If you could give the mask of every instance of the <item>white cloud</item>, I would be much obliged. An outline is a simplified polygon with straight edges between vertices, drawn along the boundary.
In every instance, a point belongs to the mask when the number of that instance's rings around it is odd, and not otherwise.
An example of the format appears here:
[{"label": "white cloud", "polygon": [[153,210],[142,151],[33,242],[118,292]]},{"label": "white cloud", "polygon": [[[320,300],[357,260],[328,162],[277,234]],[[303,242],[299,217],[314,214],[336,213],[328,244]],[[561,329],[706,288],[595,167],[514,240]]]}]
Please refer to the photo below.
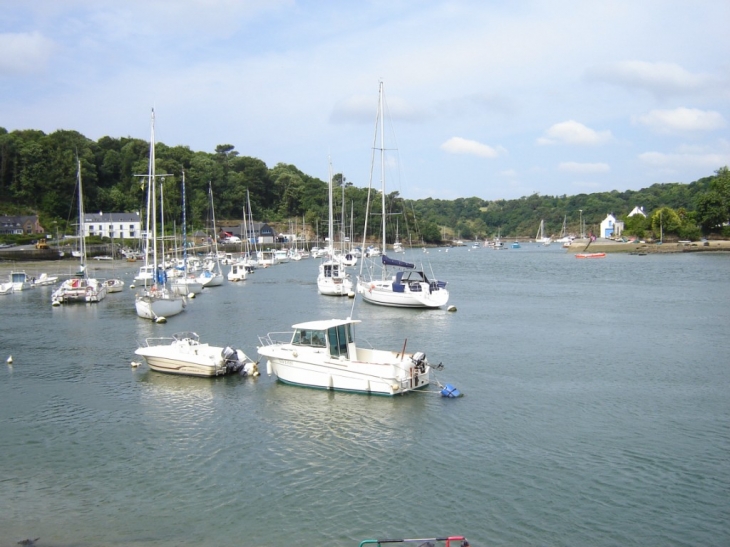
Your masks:
[{"label": "white cloud", "polygon": [[36,31],[32,33],[10,33],[0,34],[0,73],[17,73],[26,74],[41,71],[46,65],[48,60],[54,49],[54,43]]},{"label": "white cloud", "polygon": [[652,167],[665,168],[677,168],[698,167],[713,171],[722,166],[730,164],[730,154],[716,153],[695,154],[687,153],[673,153],[647,152],[639,155],[638,157],[640,161]]},{"label": "white cloud", "polygon": [[494,148],[488,145],[472,140],[465,139],[460,137],[452,137],[441,145],[441,149],[452,154],[465,154],[474,155],[487,158],[495,158],[506,153],[505,149],[501,147]]},{"label": "white cloud", "polygon": [[655,63],[635,60],[630,60],[605,65],[591,69],[587,73],[587,79],[633,88],[645,89],[658,95],[680,94],[698,90],[712,83],[712,78],[704,74],[694,74],[674,63],[659,62]]},{"label": "white cloud", "polygon": [[605,173],[610,171],[609,165],[605,163],[589,163],[567,162],[561,162],[558,167],[559,171],[578,173]]},{"label": "white cloud", "polygon": [[613,139],[611,132],[609,130],[601,131],[596,131],[580,123],[573,120],[568,121],[555,124],[546,131],[544,136],[537,139],[538,145],[566,144],[589,145],[594,145],[603,144]]},{"label": "white cloud", "polygon": [[667,134],[689,132],[711,131],[723,128],[727,125],[725,119],[719,112],[713,111],[705,111],[697,109],[680,107],[672,110],[652,110],[646,114],[637,117],[635,122],[645,126],[658,133]]}]

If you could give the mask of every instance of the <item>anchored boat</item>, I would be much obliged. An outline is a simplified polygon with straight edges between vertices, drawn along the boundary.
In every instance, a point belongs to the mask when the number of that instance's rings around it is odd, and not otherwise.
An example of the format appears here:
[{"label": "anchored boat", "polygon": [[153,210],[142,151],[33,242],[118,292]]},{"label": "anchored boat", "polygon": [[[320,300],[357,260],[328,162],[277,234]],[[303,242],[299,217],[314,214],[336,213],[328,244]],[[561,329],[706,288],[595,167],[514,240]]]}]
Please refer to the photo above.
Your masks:
[{"label": "anchored boat", "polygon": [[[357,347],[354,335],[354,326],[361,321],[348,318],[305,322],[293,325],[294,332],[280,333],[271,333],[259,338],[261,345],[257,348],[259,355],[267,359],[267,374],[276,376],[282,382],[302,386],[392,396],[426,388],[431,382],[431,368],[442,369],[442,364],[431,367],[424,352],[406,353],[406,342],[400,352],[396,351],[363,348]],[[443,396],[456,397],[461,394],[452,386],[446,385],[442,392]]]}]

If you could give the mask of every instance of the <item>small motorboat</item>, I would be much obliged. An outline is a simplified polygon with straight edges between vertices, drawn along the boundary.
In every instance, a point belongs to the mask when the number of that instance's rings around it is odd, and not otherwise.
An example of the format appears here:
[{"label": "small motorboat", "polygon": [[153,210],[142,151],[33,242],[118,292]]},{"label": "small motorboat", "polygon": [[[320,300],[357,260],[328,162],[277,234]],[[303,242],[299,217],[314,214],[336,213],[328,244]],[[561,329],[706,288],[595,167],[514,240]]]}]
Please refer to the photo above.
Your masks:
[{"label": "small motorboat", "polygon": [[435,547],[442,544],[445,547],[469,547],[471,543],[463,536],[449,536],[447,537],[423,538],[401,539],[369,539],[361,541],[359,545],[361,547],[368,545],[381,545],[397,543],[405,543],[412,544],[417,547]]},{"label": "small motorboat", "polygon": [[125,282],[119,279],[114,278],[105,280],[105,284],[107,285],[107,293],[115,293],[120,292],[124,289]]},{"label": "small motorboat", "polygon": [[210,377],[229,374],[237,372],[243,375],[259,376],[258,367],[242,350],[229,347],[223,347],[211,346],[206,343],[200,343],[199,335],[194,332],[179,332],[170,337],[147,338],[144,346],[140,347],[134,353],[144,358],[151,369],[160,372],[193,376]]},{"label": "small motorboat", "polygon": [[606,255],[606,253],[578,253],[574,256],[579,259],[587,259],[604,258]]}]

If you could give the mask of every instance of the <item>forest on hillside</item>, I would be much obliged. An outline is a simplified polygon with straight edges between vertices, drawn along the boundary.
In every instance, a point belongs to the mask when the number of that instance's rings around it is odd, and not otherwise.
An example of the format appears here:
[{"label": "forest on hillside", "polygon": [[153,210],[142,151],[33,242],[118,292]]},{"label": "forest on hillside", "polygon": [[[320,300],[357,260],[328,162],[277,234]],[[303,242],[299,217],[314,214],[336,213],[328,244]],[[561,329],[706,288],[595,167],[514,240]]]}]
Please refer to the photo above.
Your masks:
[{"label": "forest on hillside", "polygon": [[[626,230],[641,236],[656,229],[656,218],[661,218],[663,230],[691,240],[703,234],[726,232],[730,214],[730,170],[722,166],[714,174],[688,184],[680,183],[654,184],[644,189],[563,196],[532,195],[513,200],[487,201],[477,197],[442,200],[435,199],[405,200],[396,191],[386,196],[386,215],[397,215],[400,239],[437,244],[444,239],[533,237],[542,219],[548,234],[559,234],[565,221],[569,232],[579,233],[581,218],[588,232],[595,231],[609,212],[626,221]],[[43,225],[57,224],[65,233],[73,234],[76,214],[77,157],[81,164],[85,211],[128,212],[141,210],[145,201],[144,175],[148,172],[150,143],[142,139],[103,137],[96,142],[75,131],[59,130],[49,134],[36,130],[9,131],[0,127],[0,215],[38,214]],[[231,144],[221,144],[211,153],[192,150],[186,146],[171,147],[156,142],[156,172],[169,174],[164,183],[166,218],[182,220],[182,175],[185,171],[187,221],[192,229],[207,227],[210,218],[208,188],[212,184],[217,219],[241,219],[248,192],[254,220],[270,223],[304,222],[311,231],[326,232],[328,213],[328,182],[301,172],[296,166],[280,163],[270,168],[260,159],[239,154]],[[370,189],[357,187],[338,174],[333,176],[336,211],[345,210],[347,232],[362,237]],[[382,206],[379,191],[371,189],[368,234],[381,224]],[[647,219],[625,216],[638,205],[650,214]],[[392,226],[387,238],[392,241],[396,227]]]}]

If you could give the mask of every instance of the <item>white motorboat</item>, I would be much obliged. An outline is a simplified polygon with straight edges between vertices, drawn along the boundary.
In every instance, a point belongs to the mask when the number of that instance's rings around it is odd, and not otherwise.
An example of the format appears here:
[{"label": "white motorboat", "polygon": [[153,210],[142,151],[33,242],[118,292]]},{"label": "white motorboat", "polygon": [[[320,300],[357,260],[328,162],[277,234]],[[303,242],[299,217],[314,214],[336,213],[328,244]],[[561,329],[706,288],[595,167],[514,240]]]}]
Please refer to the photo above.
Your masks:
[{"label": "white motorboat", "polygon": [[231,268],[227,275],[227,279],[233,282],[242,281],[246,280],[248,275],[246,263],[242,262],[231,264]]},{"label": "white motorboat", "polygon": [[11,271],[10,276],[10,281],[13,286],[13,291],[21,291],[30,289],[34,287],[34,283],[31,277],[27,275],[25,271]]},{"label": "white motorboat", "polygon": [[107,286],[107,293],[116,293],[121,292],[124,288],[125,284],[123,280],[115,278],[111,278],[106,280],[105,282]]},{"label": "white motorboat", "polygon": [[[386,254],[387,247],[386,238],[386,220],[388,215],[382,215],[382,255],[379,249],[368,247],[357,281],[357,291],[365,302],[377,305],[410,308],[439,308],[447,304],[449,296],[445,281],[428,278],[423,268],[417,270],[415,264],[391,258]],[[380,81],[378,112],[377,120],[380,124],[380,164],[382,211],[386,211],[385,170],[385,151],[383,119],[383,83]],[[366,262],[368,268],[365,275],[362,268]],[[372,260],[380,254],[380,261]],[[378,125],[376,121],[376,137],[378,132]],[[379,269],[379,275],[375,274]]]},{"label": "white motorboat", "polygon": [[[153,108],[151,116],[151,132],[148,174],[145,176],[147,185],[147,215],[145,247],[145,273],[151,275],[149,280],[145,274],[144,286],[136,296],[135,301],[135,308],[138,316],[158,322],[164,321],[168,317],[179,314],[184,310],[186,302],[184,296],[178,295],[169,289],[167,283],[167,277],[158,258],[157,238],[155,233],[157,224],[156,191],[157,178],[164,175],[157,175],[155,169],[155,150],[154,127],[155,117]],[[150,263],[150,251],[152,251],[152,262]],[[185,188],[183,184],[183,197]],[[164,250],[160,256],[164,256]]]},{"label": "white motorboat", "polygon": [[13,293],[14,291],[14,287],[12,282],[8,282],[0,284],[0,295],[4,295]]},{"label": "white motorboat", "polygon": [[[405,354],[405,343],[402,351],[396,351],[360,348],[356,346],[353,326],[361,321],[350,319],[341,320],[333,319],[295,324],[293,333],[270,333],[259,339],[261,345],[257,348],[259,355],[267,359],[267,373],[286,383],[303,386],[393,396],[424,388],[429,385],[431,368],[424,353],[418,352],[411,354]],[[283,336],[291,334],[289,341],[284,341]]]},{"label": "white motorboat", "polygon": [[201,293],[203,289],[203,283],[198,278],[191,276],[185,277],[178,277],[172,280],[170,284],[173,293],[183,296],[194,294],[196,295]]},{"label": "white motorboat", "polygon": [[238,372],[244,375],[258,376],[258,365],[245,355],[242,350],[229,347],[222,347],[212,346],[200,342],[198,334],[191,332],[181,332],[169,337],[147,338],[144,345],[138,348],[134,353],[145,359],[150,369],[161,372],[183,375],[208,377],[229,374]]},{"label": "white motorboat", "polygon": [[346,273],[345,268],[339,261],[331,259],[323,262],[319,265],[319,274],[317,278],[317,285],[319,293],[323,295],[334,296],[347,296],[353,291],[353,284],[348,273]]},{"label": "white motorboat", "polygon": [[35,281],[35,286],[44,286],[51,285],[57,282],[59,278],[58,276],[50,276],[45,272],[40,274],[40,275]]}]

